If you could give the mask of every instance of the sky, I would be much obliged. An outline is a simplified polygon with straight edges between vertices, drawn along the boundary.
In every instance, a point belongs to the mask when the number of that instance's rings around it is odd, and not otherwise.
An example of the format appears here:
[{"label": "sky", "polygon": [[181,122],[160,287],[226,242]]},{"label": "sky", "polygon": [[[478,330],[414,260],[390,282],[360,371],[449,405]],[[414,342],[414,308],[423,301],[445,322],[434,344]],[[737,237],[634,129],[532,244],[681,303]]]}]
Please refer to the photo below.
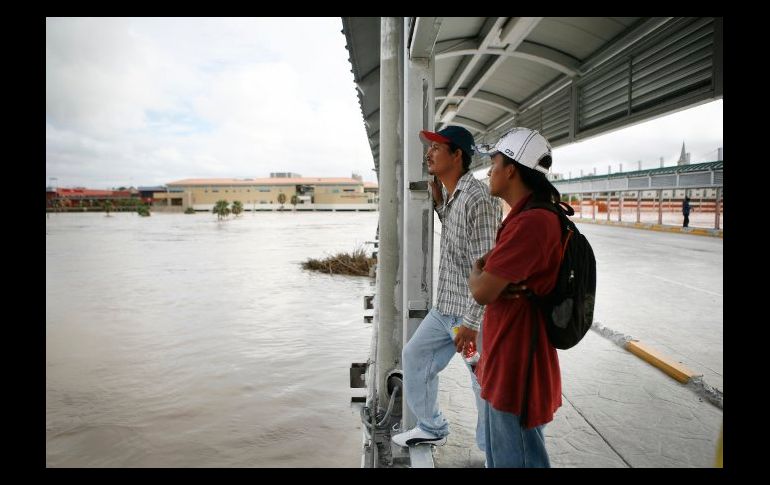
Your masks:
[{"label": "sky", "polygon": [[46,185],[104,188],[163,184],[186,178],[228,178],[269,177],[270,172],[296,172],[303,176],[350,177],[354,171],[375,182],[372,158],[355,89],[340,17],[323,19],[105,19],[49,18],[46,22]]},{"label": "sky", "polygon": [[723,99],[703,104],[576,143],[555,148],[553,152],[552,171],[568,176],[579,177],[581,169],[586,176],[596,168],[596,174],[607,174],[610,166],[612,174],[621,171],[631,171],[642,169],[658,168],[662,157],[665,166],[676,165],[680,158],[683,142],[692,164],[717,160],[717,148],[723,148]]},{"label": "sky", "polygon": [[[355,171],[369,181],[377,181],[339,17],[326,18],[254,19],[50,18],[46,20],[46,186],[102,188],[160,185],[187,178],[267,178],[271,172],[295,172],[307,177],[350,177]],[[720,100],[554,150],[553,170],[574,177],[597,170],[598,174],[617,171],[621,162],[625,170],[658,167],[662,156],[666,166],[676,164],[684,141],[692,163],[715,160],[717,148],[722,146],[722,104]]]}]

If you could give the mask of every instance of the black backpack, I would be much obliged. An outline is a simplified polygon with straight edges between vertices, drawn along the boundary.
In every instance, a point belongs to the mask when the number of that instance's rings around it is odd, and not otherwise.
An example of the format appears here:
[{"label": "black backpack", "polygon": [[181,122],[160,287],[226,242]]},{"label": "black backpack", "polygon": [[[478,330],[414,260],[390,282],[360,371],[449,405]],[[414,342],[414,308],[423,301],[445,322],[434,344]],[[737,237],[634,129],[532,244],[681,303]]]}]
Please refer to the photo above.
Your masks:
[{"label": "black backpack", "polygon": [[529,300],[543,312],[547,334],[551,343],[555,348],[565,350],[574,346],[582,339],[592,325],[596,290],[596,263],[593,250],[587,239],[579,231],[573,222],[567,216],[574,215],[574,210],[568,204],[561,202],[559,204],[539,203],[529,203],[524,209],[542,208],[555,213],[559,216],[562,228],[563,255],[556,284],[549,294],[541,296],[534,295],[531,291],[526,293]]},{"label": "black backpack", "polygon": [[[575,215],[572,207],[562,201],[557,204],[534,202],[529,202],[522,210],[542,208],[558,214],[562,230],[563,255],[556,284],[550,293],[541,296],[535,295],[530,289],[524,292],[534,308],[542,311],[549,341],[556,349],[569,349],[578,343],[592,326],[596,284],[596,264],[593,251],[587,239],[580,233],[575,225],[567,216]],[[536,311],[533,311],[533,328],[528,359],[521,415],[520,419],[523,426],[529,429],[528,416],[528,402],[531,368],[539,333],[537,329],[538,320]]]}]

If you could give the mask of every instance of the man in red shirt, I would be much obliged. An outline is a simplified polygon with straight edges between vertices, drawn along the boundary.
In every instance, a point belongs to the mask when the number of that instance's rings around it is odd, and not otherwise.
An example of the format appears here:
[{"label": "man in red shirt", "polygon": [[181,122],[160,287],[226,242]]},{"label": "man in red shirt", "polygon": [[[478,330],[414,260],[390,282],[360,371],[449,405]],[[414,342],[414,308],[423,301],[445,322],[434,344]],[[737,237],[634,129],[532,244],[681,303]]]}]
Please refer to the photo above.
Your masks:
[{"label": "man in red shirt", "polygon": [[[555,285],[561,260],[561,227],[557,215],[545,209],[537,208],[523,210],[528,202],[558,202],[561,196],[545,176],[551,164],[551,147],[547,140],[536,131],[524,128],[515,128],[502,136],[493,147],[476,147],[491,156],[492,164],[489,173],[490,193],[505,200],[512,208],[498,230],[495,247],[475,263],[468,283],[475,301],[486,306],[483,323],[482,346],[483,350],[477,369],[477,375],[485,405],[485,427],[487,467],[549,467],[550,463],[544,441],[543,426],[553,420],[553,414],[562,405],[560,370],[556,349],[549,342],[542,316],[518,290],[528,289],[538,295],[549,293]],[[530,351],[533,330],[539,333],[530,366]],[[532,311],[537,311],[537,325],[534,329]]]}]

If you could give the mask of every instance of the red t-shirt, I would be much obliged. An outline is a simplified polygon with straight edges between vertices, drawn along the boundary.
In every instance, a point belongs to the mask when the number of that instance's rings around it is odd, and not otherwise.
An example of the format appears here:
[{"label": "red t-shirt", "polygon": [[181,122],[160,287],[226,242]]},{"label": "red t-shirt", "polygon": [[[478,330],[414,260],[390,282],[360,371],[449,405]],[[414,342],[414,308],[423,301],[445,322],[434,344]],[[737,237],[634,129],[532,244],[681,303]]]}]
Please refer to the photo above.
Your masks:
[{"label": "red t-shirt", "polygon": [[[533,326],[531,303],[523,297],[516,299],[499,298],[486,306],[484,315],[481,358],[477,367],[477,375],[481,388],[481,396],[495,409],[520,416]],[[484,271],[514,283],[525,282],[535,294],[542,295],[552,290],[555,285],[561,258],[561,230],[558,215],[544,209],[532,209],[520,212],[529,197],[516,204],[502,223],[497,234],[496,244],[485,264]],[[554,412],[562,405],[560,371],[557,351],[549,342],[542,317],[539,311],[538,340],[532,364],[528,402],[528,425],[537,426],[550,422]]]}]

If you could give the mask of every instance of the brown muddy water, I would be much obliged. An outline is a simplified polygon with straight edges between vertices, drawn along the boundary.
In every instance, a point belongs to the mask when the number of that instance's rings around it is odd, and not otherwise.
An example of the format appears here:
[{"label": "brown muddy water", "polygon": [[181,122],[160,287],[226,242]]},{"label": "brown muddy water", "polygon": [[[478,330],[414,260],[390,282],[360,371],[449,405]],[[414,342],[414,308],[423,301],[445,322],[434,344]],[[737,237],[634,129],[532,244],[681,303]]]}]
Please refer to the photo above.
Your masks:
[{"label": "brown muddy water", "polygon": [[349,389],[349,364],[367,361],[372,325],[363,323],[363,295],[374,293],[374,279],[311,273],[299,268],[304,259],[352,250],[375,237],[378,213],[289,213],[249,213],[221,223],[211,214],[153,214],[149,219],[126,213],[50,214],[46,221],[46,459],[48,467],[359,467],[361,452],[361,424],[349,398],[364,391]]}]

